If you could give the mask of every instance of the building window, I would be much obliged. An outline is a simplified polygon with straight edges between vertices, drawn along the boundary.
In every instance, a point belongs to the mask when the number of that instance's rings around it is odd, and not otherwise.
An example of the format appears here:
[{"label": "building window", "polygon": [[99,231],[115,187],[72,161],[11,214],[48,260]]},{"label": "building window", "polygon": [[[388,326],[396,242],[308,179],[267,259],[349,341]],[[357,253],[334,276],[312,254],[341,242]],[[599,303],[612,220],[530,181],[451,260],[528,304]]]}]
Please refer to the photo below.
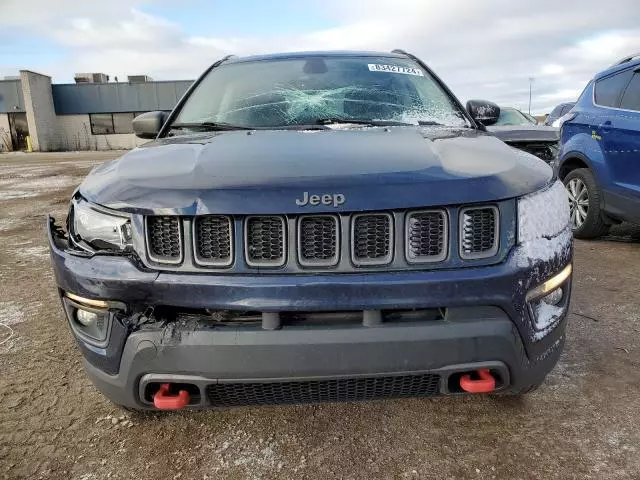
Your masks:
[{"label": "building window", "polygon": [[89,114],[91,131],[93,135],[124,134],[128,134],[133,133],[132,120],[138,114],[130,113],[108,113],[104,114]]},{"label": "building window", "polygon": [[134,117],[134,113],[114,113],[113,116],[114,134],[126,134],[133,133],[132,121]]},{"label": "building window", "polygon": [[112,114],[89,114],[91,129],[91,133],[95,135],[106,134],[113,134],[114,130],[113,119]]}]

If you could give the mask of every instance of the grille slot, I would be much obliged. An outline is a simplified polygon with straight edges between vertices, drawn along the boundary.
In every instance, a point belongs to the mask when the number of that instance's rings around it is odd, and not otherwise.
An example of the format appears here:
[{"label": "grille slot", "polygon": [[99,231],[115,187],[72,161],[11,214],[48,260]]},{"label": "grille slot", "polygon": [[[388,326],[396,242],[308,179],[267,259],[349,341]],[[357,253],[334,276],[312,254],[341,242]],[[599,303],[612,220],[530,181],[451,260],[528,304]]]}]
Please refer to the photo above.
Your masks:
[{"label": "grille slot", "polygon": [[337,264],[339,256],[339,235],[338,218],[330,215],[304,216],[299,219],[298,226],[298,259],[301,265],[306,266],[329,266]]},{"label": "grille slot", "polygon": [[411,263],[430,262],[435,262],[444,260],[447,256],[448,242],[448,224],[446,212],[439,210],[424,211],[412,212],[407,215],[405,232],[407,261]]},{"label": "grille slot", "polygon": [[325,380],[315,380],[287,382],[247,383],[222,383],[207,385],[206,390],[206,395],[213,406],[232,406],[278,404],[317,403],[347,401],[357,401],[392,398],[433,396],[439,393],[440,376],[433,374],[418,374],[414,375],[349,378]]},{"label": "grille slot", "polygon": [[196,217],[194,224],[194,249],[196,262],[203,265],[218,266],[230,266],[233,262],[232,221],[228,216],[214,215],[208,216]]},{"label": "grille slot", "polygon": [[355,265],[380,265],[390,263],[393,256],[393,220],[391,215],[383,213],[378,214],[358,214],[353,216],[352,225],[352,259]]},{"label": "grille slot", "polygon": [[466,208],[461,210],[460,217],[460,256],[465,259],[474,259],[491,257],[497,253],[498,249],[498,230],[499,216],[497,207],[487,206],[489,207]]},{"label": "grille slot", "polygon": [[285,226],[284,217],[274,216],[247,217],[245,232],[245,250],[247,263],[252,266],[269,266],[273,267],[282,266],[285,262],[286,243]]},{"label": "grille slot", "polygon": [[175,216],[149,216],[147,219],[147,237],[148,255],[154,262],[163,263],[176,264],[182,262],[182,230],[180,218]]}]

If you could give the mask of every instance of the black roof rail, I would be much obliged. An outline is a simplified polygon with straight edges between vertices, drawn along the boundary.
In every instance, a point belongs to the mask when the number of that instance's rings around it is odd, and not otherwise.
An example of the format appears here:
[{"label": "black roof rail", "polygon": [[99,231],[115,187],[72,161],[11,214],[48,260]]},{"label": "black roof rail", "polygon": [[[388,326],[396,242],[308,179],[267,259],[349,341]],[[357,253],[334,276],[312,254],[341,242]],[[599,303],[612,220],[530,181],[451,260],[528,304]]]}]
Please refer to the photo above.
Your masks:
[{"label": "black roof rail", "polygon": [[407,55],[405,56],[410,56],[410,54],[404,50],[402,49],[395,49],[391,51],[391,53],[398,54]]},{"label": "black roof rail", "polygon": [[615,66],[623,64],[636,59],[640,57],[640,52],[627,56],[619,60],[610,66]]}]

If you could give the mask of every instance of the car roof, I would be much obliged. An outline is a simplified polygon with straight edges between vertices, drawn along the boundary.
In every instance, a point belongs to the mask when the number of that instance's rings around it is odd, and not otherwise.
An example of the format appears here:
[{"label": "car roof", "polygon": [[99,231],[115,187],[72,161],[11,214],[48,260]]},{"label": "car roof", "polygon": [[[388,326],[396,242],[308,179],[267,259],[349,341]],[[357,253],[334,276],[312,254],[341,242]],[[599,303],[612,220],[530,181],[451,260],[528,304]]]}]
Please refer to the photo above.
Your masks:
[{"label": "car roof", "polygon": [[409,58],[406,54],[390,52],[360,51],[343,50],[344,51],[336,50],[332,51],[311,51],[289,52],[277,53],[239,57],[233,56],[228,58],[225,63],[240,63],[258,61],[272,60],[295,59],[317,57],[372,57],[405,58]]},{"label": "car roof", "polygon": [[634,54],[636,55],[629,56],[595,75],[594,79],[597,80],[601,78],[617,72],[638,66],[640,66],[640,54]]}]

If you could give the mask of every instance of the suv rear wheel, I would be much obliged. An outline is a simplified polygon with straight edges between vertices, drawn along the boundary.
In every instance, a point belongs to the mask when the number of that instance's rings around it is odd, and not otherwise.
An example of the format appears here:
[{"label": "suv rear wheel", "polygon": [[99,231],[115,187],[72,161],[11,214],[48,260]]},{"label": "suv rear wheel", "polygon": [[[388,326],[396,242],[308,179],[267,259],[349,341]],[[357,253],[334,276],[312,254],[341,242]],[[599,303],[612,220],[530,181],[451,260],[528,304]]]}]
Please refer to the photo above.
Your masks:
[{"label": "suv rear wheel", "polygon": [[571,219],[574,236],[578,238],[591,239],[604,235],[608,232],[610,225],[605,222],[601,208],[601,192],[597,185],[594,177],[590,170],[585,168],[579,168],[571,171],[564,179],[564,184],[568,192],[569,198]]}]

